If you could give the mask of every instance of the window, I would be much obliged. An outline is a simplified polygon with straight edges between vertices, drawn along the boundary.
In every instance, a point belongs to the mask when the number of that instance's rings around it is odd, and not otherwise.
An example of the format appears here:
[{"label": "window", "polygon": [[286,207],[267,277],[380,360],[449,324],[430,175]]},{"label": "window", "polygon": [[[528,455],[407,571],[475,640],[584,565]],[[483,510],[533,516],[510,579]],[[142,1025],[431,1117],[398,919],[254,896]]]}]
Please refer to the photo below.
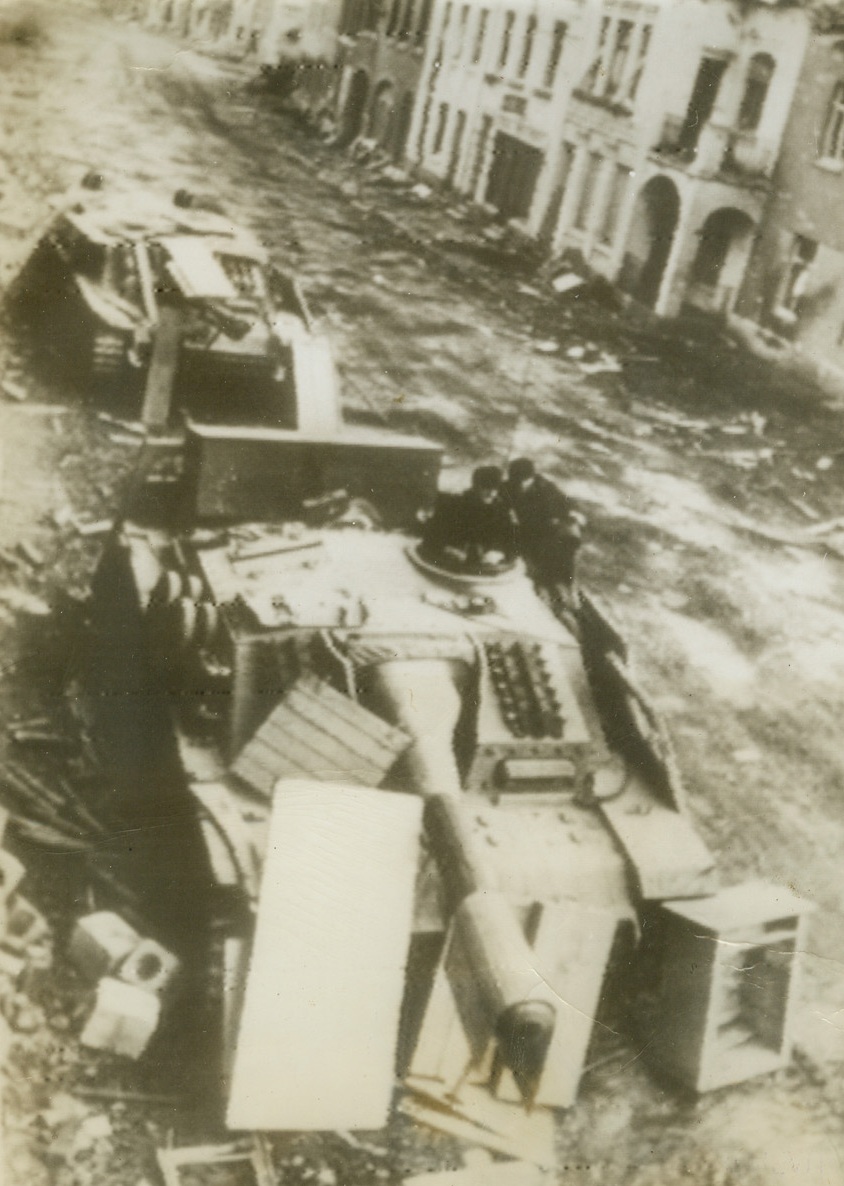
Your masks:
[{"label": "window", "polygon": [[790,255],[786,267],[779,303],[779,311],[794,315],[801,298],[805,293],[810,267],[817,253],[818,242],[800,235],[795,235]]},{"label": "window", "polygon": [[589,92],[597,93],[604,53],[610,29],[610,18],[604,17],[602,21],[596,55],[583,80],[583,89]]},{"label": "window", "polygon": [[402,0],[393,0],[388,19],[387,26],[385,31],[387,36],[390,37],[394,35],[397,29],[401,10]]},{"label": "window", "polygon": [[430,23],[433,0],[422,0],[419,18],[415,33],[414,42],[416,46],[423,46]]},{"label": "window", "polygon": [[543,78],[543,86],[549,89],[553,86],[561,58],[568,27],[565,21],[556,21],[554,24],[548,58]]},{"label": "window", "polygon": [[678,152],[692,159],[696,151],[700,135],[710,118],[714,108],[723,76],[728,64],[727,58],[702,57],[693,86],[688,105],[678,137],[676,147]]},{"label": "window", "polygon": [[738,126],[741,131],[755,131],[759,126],[771,79],[775,68],[775,61],[769,54],[759,53],[752,57],[749,65],[745,88],[738,115]]},{"label": "window", "polygon": [[635,63],[627,90],[627,98],[631,103],[635,100],[644,70],[652,33],[652,26],[645,24],[641,30]]},{"label": "window", "polygon": [[630,174],[630,170],[626,165],[616,164],[610,180],[606,200],[600,233],[601,242],[607,244],[611,243],[617,226],[619,213],[625,194]]},{"label": "window", "polygon": [[620,20],[617,25],[614,44],[610,57],[608,72],[604,88],[604,94],[608,97],[612,97],[619,93],[625,77],[633,30],[633,22],[626,20]]},{"label": "window", "polygon": [[435,133],[432,153],[437,154],[442,150],[448,118],[449,106],[445,103],[440,103],[438,111],[438,120]]},{"label": "window", "polygon": [[472,63],[477,64],[481,59],[483,52],[489,13],[488,9],[482,8],[479,13],[475,39],[472,55]]},{"label": "window", "polygon": [[521,57],[519,62],[518,73],[518,78],[524,78],[527,73],[532,55],[536,32],[536,19],[533,15],[527,18]]},{"label": "window", "polygon": [[835,88],[829,106],[821,144],[820,157],[839,161],[844,160],[844,81],[840,81]]},{"label": "window", "polygon": [[589,219],[596,182],[603,160],[601,153],[591,152],[588,156],[582,182],[581,190],[574,219],[574,227],[580,230],[586,229]]},{"label": "window", "polygon": [[415,0],[406,0],[406,2],[398,28],[398,38],[403,41],[408,40],[412,29],[414,16]]},{"label": "window", "polygon": [[461,7],[456,35],[454,49],[454,57],[459,58],[463,51],[469,12],[469,6],[465,4]]},{"label": "window", "polygon": [[509,56],[512,37],[512,33],[515,20],[515,14],[511,11],[506,11],[505,16],[504,27],[498,65],[501,70],[505,69]]},{"label": "window", "polygon": [[444,61],[445,44],[448,34],[452,12],[452,4],[449,0],[445,7],[442,24],[440,28],[438,47],[436,57],[436,64],[440,64]]}]

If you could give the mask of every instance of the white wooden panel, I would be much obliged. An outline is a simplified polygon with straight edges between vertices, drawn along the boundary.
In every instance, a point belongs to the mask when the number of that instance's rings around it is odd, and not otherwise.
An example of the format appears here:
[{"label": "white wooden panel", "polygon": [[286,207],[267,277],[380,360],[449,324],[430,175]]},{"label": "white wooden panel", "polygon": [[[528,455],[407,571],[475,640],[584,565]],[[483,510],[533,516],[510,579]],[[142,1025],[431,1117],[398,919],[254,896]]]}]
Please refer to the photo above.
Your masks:
[{"label": "white wooden panel", "polygon": [[274,799],[254,943],[233,1070],[227,1122],[231,1129],[276,1130],[378,1129],[387,1121],[394,1081],[395,1047],[410,934],[422,803],[416,797],[345,785],[293,781],[280,783]]}]

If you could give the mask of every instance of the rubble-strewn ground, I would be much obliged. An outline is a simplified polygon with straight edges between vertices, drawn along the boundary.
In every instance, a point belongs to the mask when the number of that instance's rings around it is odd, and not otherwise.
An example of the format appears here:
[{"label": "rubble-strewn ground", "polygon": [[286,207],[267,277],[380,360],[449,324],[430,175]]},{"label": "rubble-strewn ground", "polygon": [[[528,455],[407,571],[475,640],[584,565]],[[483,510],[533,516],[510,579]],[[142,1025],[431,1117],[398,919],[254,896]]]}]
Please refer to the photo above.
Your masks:
[{"label": "rubble-strewn ground", "polygon": [[[582,576],[609,603],[631,640],[635,661],[673,733],[697,822],[730,882],[758,875],[781,881],[816,902],[797,1025],[800,1052],[788,1072],[694,1101],[654,1082],[636,1048],[623,1045],[585,1077],[580,1105],[558,1124],[562,1182],[642,1185],[844,1183],[844,991],[840,960],[844,947],[844,754],[840,723],[844,709],[843,536],[812,529],[842,512],[844,439],[840,412],[803,383],[746,357],[727,338],[693,322],[660,328],[589,305],[553,305],[540,281],[505,257],[494,268],[462,209],[413,197],[408,189],[304,137],[254,85],[243,65],[210,60],[142,30],[57,1],[34,8],[28,38],[0,38],[0,278],[5,284],[61,191],[91,167],[170,192],[182,186],[217,195],[301,275],[313,305],[335,344],[352,416],[423,431],[447,444],[456,468],[528,451],[562,479],[590,516]],[[2,635],[1,727],[14,717],[59,712],[74,622],[102,537],[79,535],[69,513],[93,522],[113,512],[138,446],[54,381],[44,382],[0,326],[0,370],[30,394],[1,403],[0,628]],[[137,1068],[82,1053],[75,1042],[77,989],[61,965],[12,1041],[6,1102],[9,1181],[132,1184],[156,1180],[155,1145],[203,1140],[212,1135],[184,1101],[190,1088],[165,1041]],[[342,1137],[278,1140],[283,1182],[366,1183],[455,1161],[456,1147],[400,1123],[357,1147]],[[17,843],[30,869],[26,891],[48,914],[60,943],[72,915],[108,900],[74,855],[46,854]],[[99,1095],[103,1085],[128,1093],[125,1099]],[[22,760],[4,738],[0,758]]]}]

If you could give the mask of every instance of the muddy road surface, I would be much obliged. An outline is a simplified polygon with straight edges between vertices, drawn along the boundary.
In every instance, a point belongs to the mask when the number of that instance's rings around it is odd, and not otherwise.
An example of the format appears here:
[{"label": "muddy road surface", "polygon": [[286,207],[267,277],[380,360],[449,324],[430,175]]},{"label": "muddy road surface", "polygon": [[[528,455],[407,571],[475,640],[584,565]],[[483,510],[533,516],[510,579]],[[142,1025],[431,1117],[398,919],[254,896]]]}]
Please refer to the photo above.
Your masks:
[{"label": "muddy road surface", "polygon": [[[800,380],[752,360],[718,330],[691,321],[660,328],[603,307],[556,304],[528,265],[497,267],[481,260],[465,210],[438,198],[426,200],[304,135],[255,84],[247,64],[214,60],[131,24],[111,22],[92,9],[57,3],[30,8],[32,37],[0,39],[0,156],[0,279],[6,284],[64,190],[89,169],[168,194],[181,187],[211,194],[266,241],[278,261],[298,272],[342,369],[348,418],[426,432],[449,449],[448,482],[459,483],[473,463],[530,453],[576,497],[589,520],[581,579],[604,598],[631,640],[634,664],[670,727],[696,821],[730,883],[758,876],[786,884],[816,903],[796,1017],[798,1056],[789,1071],[694,1101],[652,1080],[637,1049],[623,1046],[585,1077],[580,1105],[558,1123],[561,1181],[634,1185],[844,1183],[844,878],[840,869],[844,850],[844,535],[827,523],[844,512],[844,413]],[[0,528],[0,612],[5,674],[0,713],[24,715],[44,705],[44,672],[25,661],[85,588],[102,540],[77,528],[112,514],[138,449],[66,385],[43,379],[4,326],[0,342],[3,376],[29,397],[0,403],[3,455]],[[56,1114],[82,1122],[67,1100],[68,1074],[96,1076],[67,1037],[73,1026],[57,1007],[18,1041],[9,1096],[11,1181],[45,1180]],[[191,1116],[160,1104],[89,1103],[83,1119],[97,1135],[51,1163],[61,1182],[134,1182],[156,1173],[151,1151],[172,1132],[176,1144],[203,1138]],[[413,1165],[448,1164],[453,1148],[403,1127],[372,1158],[340,1140],[294,1142],[279,1151],[285,1182],[345,1183],[396,1180]],[[56,918],[87,903],[62,901],[42,863],[33,869],[31,894]]]}]

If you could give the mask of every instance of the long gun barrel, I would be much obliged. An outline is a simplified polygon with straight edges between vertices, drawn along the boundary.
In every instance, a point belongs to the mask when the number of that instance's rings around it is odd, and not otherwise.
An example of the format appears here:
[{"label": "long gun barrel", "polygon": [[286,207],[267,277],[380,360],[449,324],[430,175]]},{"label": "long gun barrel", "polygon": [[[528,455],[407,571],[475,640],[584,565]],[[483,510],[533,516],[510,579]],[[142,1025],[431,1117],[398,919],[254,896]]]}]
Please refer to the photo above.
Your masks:
[{"label": "long gun barrel", "polygon": [[527,1107],[531,1107],[537,1093],[557,1018],[553,1006],[530,995],[543,982],[534,967],[533,955],[509,903],[498,890],[470,832],[461,798],[461,785],[453,748],[453,737],[462,705],[451,663],[443,658],[385,661],[373,671],[370,687],[382,714],[405,730],[413,740],[404,757],[406,779],[426,800],[424,819],[427,839],[443,882],[449,913],[454,917],[453,943],[459,943],[462,953],[460,976],[471,976],[490,1030],[497,1040],[497,1061],[510,1069]]}]

